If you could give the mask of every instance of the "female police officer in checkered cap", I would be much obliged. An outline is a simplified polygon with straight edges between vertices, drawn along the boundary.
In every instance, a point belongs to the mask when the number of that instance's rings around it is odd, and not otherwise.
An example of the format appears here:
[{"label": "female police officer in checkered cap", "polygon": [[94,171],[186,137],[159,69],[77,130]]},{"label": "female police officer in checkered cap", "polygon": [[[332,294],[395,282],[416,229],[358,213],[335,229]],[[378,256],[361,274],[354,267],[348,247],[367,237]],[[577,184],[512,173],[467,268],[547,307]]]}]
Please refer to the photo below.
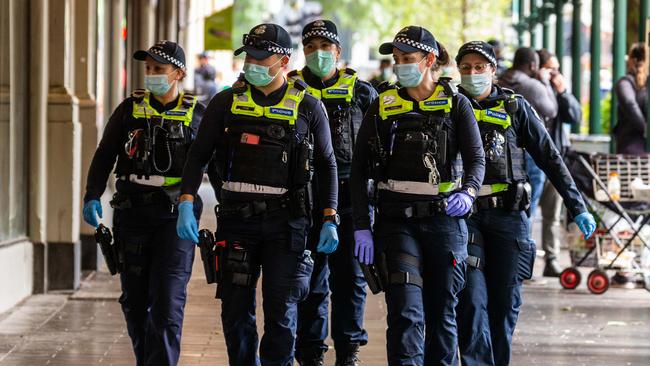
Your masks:
[{"label": "female police officer in checkered cap", "polygon": [[[478,129],[471,105],[465,96],[458,94],[448,79],[434,80],[431,69],[448,62],[449,55],[428,30],[418,26],[408,26],[398,32],[393,41],[381,45],[379,53],[393,55],[398,85],[381,86],[379,96],[365,115],[358,136],[352,164],[351,184],[356,245],[355,252],[363,263],[375,263],[382,279],[388,311],[387,348],[389,365],[454,365],[458,363],[455,312],[457,297],[465,282],[467,229],[464,217],[469,211],[484,174],[484,156]],[[377,212],[374,230],[371,226],[368,208],[370,202],[374,202]],[[376,195],[369,198],[367,187],[368,179],[375,181]]]},{"label": "female police officer in checkered cap", "polygon": [[[145,64],[144,89],[136,90],[116,108],[106,125],[103,135],[89,168],[83,212],[85,221],[96,228],[99,224],[96,216],[102,217],[100,198],[105,190],[108,177],[115,166],[117,192],[110,204],[115,209],[113,222],[115,245],[120,251],[118,264],[122,289],[120,300],[138,365],[176,365],[179,359],[183,314],[186,298],[186,287],[190,277],[194,254],[194,244],[189,240],[182,240],[176,235],[177,203],[181,175],[186,155],[197,131],[204,109],[193,96],[178,89],[186,71],[184,50],[177,44],[169,41],[160,41],[147,50],[138,51],[132,56]],[[201,203],[198,199],[191,212],[198,216],[201,210]]]},{"label": "female police officer in checkered cap", "polygon": [[569,212],[587,239],[597,227],[593,217],[588,213],[580,193],[544,125],[530,104],[522,97],[493,84],[497,69],[497,58],[491,45],[481,41],[472,41],[460,47],[456,59],[461,77],[460,91],[470,99],[477,117],[486,157],[486,174],[475,204],[475,212],[467,221],[470,235],[466,286],[459,296],[458,315],[458,330],[462,364],[470,366],[508,365],[510,361],[511,343],[522,301],[521,291],[523,280],[531,278],[536,251],[534,241],[529,239],[529,222],[526,212],[530,204],[530,188],[525,167],[524,151],[528,152],[544,171],[563,198]]}]

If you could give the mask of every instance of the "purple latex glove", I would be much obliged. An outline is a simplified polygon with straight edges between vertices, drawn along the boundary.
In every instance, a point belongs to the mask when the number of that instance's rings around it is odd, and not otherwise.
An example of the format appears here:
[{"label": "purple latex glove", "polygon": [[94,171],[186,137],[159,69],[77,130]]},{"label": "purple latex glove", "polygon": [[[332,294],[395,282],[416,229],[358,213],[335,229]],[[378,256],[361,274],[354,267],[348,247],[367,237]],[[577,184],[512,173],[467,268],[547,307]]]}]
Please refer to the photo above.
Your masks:
[{"label": "purple latex glove", "polygon": [[473,202],[473,198],[469,194],[464,191],[460,191],[452,194],[447,200],[446,215],[453,217],[458,217],[466,215],[470,210],[472,206]]},{"label": "purple latex glove", "polygon": [[374,245],[371,230],[355,230],[354,235],[355,243],[354,254],[358,259],[362,263],[368,265],[372,264],[374,260]]}]

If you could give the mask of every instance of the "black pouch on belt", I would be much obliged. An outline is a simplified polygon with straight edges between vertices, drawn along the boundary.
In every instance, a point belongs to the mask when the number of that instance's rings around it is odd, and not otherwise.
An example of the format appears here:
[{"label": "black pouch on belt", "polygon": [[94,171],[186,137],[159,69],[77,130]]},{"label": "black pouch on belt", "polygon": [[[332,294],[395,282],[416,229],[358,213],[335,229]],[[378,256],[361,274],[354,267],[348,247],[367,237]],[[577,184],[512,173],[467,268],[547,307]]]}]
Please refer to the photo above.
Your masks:
[{"label": "black pouch on belt", "polygon": [[522,210],[526,210],[530,207],[531,199],[531,185],[527,182],[518,182],[510,185],[508,189],[503,196],[503,203],[504,209],[509,210],[517,211]]}]

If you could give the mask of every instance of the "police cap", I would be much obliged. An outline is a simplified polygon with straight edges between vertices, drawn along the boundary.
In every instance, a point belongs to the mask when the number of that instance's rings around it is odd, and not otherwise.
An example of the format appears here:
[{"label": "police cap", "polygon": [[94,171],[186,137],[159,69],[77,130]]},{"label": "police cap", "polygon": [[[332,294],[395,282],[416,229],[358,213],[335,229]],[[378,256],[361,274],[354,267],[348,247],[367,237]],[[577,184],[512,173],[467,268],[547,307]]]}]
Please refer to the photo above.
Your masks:
[{"label": "police cap", "polygon": [[266,23],[255,26],[248,34],[243,35],[243,46],[238,49],[234,52],[235,56],[245,52],[249,55],[258,60],[265,59],[275,54],[290,56],[292,52],[292,43],[289,33],[279,25],[270,23]]},{"label": "police cap", "polygon": [[324,38],[333,43],[340,45],[340,40],[338,34],[336,25],[332,21],[328,20],[316,20],[309,23],[303,28],[302,35],[302,41],[303,45],[304,45],[314,38],[320,37]]},{"label": "police cap", "polygon": [[184,69],[186,68],[185,63],[186,61],[184,51],[181,46],[174,42],[165,40],[161,40],[147,50],[138,50],[133,55],[134,59],[144,61],[148,55],[156,61],[163,64],[171,64],[179,68]]},{"label": "police cap", "polygon": [[485,57],[491,65],[495,68],[497,67],[497,60],[496,55],[492,46],[486,42],[482,41],[471,41],[461,46],[455,59],[457,64],[458,64],[463,57],[464,56],[471,53],[477,53]]},{"label": "police cap", "polygon": [[432,34],[425,28],[418,26],[407,26],[398,32],[393,41],[384,43],[379,48],[379,53],[385,55],[392,54],[394,47],[404,52],[409,53],[423,51],[429,53],[433,53],[437,56],[439,56],[439,47],[438,43]]}]

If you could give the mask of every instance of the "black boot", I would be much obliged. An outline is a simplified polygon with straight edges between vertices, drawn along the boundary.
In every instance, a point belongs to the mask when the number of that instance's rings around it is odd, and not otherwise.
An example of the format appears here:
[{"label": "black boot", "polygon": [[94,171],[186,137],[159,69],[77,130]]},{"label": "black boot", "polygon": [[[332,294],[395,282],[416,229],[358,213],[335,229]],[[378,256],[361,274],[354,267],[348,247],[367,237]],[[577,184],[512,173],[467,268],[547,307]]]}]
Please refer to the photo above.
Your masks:
[{"label": "black boot", "polygon": [[548,277],[560,277],[560,273],[562,272],[562,269],[556,259],[548,259],[550,260],[546,260],[546,264],[543,272],[543,276]]},{"label": "black boot", "polygon": [[324,366],[324,355],[325,351],[318,349],[304,349],[296,352],[296,360],[300,366]]},{"label": "black boot", "polygon": [[336,348],[336,361],[335,366],[359,366],[359,361],[358,357],[359,347],[360,347],[359,343],[352,343],[345,345],[342,349]]}]

